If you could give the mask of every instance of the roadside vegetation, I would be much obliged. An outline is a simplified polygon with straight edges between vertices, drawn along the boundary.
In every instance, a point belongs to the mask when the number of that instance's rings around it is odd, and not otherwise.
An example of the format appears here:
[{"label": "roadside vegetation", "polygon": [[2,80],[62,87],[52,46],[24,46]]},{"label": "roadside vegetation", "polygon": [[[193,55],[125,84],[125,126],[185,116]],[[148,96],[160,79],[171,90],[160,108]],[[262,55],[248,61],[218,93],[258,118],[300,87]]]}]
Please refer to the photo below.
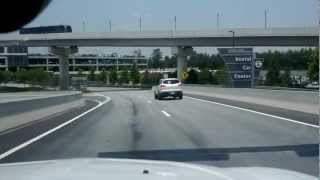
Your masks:
[{"label": "roadside vegetation", "polygon": [[[260,70],[267,70],[266,79],[264,82],[257,82],[257,85],[292,87],[297,83],[292,77],[291,71],[296,70],[306,70],[310,81],[319,81],[319,64],[318,49],[301,49],[301,50],[281,52],[277,51],[270,51],[263,53],[258,53],[257,57],[263,59],[263,65]],[[225,67],[224,62],[218,55],[212,55],[194,52],[188,59],[188,77],[185,81],[186,84],[209,84],[227,87],[231,84],[227,68]],[[153,72],[149,70],[139,69],[135,63],[130,67],[116,70],[116,66],[108,70],[103,70],[97,75],[92,69],[87,76],[88,80],[101,84],[105,84],[117,86],[135,86],[150,87],[157,84],[163,75],[158,72]],[[148,69],[158,69],[175,68],[177,65],[177,60],[175,56],[163,56],[160,49],[154,49],[150,61],[148,61]],[[167,77],[172,78],[177,78],[177,71],[167,73]]]},{"label": "roadside vegetation", "polygon": [[[59,80],[51,74],[52,73],[47,72],[42,69],[37,69],[27,70],[21,69],[21,70],[14,72],[4,71],[0,71],[0,84],[3,84],[0,88],[1,93],[2,92],[16,92],[21,91],[38,90],[42,90],[50,86],[52,87],[57,85],[58,83],[55,81]],[[24,85],[22,87],[18,86],[12,86],[8,87],[7,84],[9,83],[20,84]]]},{"label": "roadside vegetation", "polygon": [[[277,86],[288,87],[293,87],[297,84],[296,80],[292,78],[291,72],[295,70],[305,70],[309,79],[314,82],[319,80],[319,48],[315,49],[303,49],[294,51],[290,50],[285,52],[271,51],[257,54],[257,57],[263,59],[263,65],[260,70],[267,70],[266,78],[264,82],[257,82],[257,85]],[[75,76],[84,78],[90,83],[101,85],[128,86],[135,87],[150,87],[157,84],[163,75],[156,71],[151,71],[151,69],[155,69],[176,68],[177,64],[177,60],[175,56],[163,56],[160,49],[154,49],[150,61],[148,61],[148,69],[140,69],[135,63],[130,67],[118,69],[116,67],[106,70],[101,70],[98,74],[94,69],[90,69],[89,72],[84,73],[80,68]],[[188,76],[184,83],[189,84],[208,84],[224,86],[230,86],[230,81],[228,71],[224,64],[223,60],[217,55],[212,55],[194,52],[188,59]],[[22,69],[15,72],[4,71],[0,71],[0,84],[4,85],[10,82],[25,84],[27,86],[42,88],[58,86],[59,77],[41,69],[32,69],[28,70]],[[177,71],[167,73],[167,77],[172,78],[177,78]]]}]

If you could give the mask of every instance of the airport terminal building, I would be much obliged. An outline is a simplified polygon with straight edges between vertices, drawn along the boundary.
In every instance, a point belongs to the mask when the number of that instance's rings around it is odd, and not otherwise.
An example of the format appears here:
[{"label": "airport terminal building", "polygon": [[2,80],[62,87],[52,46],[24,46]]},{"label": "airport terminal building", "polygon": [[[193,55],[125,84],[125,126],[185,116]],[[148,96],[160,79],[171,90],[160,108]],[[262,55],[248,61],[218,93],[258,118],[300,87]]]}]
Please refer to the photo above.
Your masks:
[{"label": "airport terminal building", "polygon": [[[28,47],[16,46],[12,46],[8,47],[0,47],[0,70],[4,70],[15,71],[21,68],[26,69],[38,68],[42,68],[47,71],[54,72],[59,72],[59,60],[57,56],[49,54],[28,54]],[[139,68],[143,69],[147,68],[149,58],[143,56],[139,57],[133,56],[123,56],[119,57],[110,55],[110,56],[103,55],[87,54],[74,54],[69,57],[69,69],[70,73],[79,71],[80,69],[83,71],[95,70],[96,71],[109,70],[113,68],[120,70],[124,68],[129,68],[135,63]]]}]

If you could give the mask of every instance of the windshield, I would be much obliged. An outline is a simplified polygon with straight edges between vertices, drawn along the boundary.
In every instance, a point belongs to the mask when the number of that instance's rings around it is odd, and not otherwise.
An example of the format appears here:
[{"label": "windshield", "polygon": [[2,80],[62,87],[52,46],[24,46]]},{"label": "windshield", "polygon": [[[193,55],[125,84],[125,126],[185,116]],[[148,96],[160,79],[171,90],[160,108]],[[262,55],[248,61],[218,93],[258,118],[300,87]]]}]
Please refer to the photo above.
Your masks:
[{"label": "windshield", "polygon": [[245,0],[205,0],[193,1],[171,0],[67,0],[54,0],[32,21],[16,31],[0,34],[0,165],[5,163],[78,158],[159,160],[222,168],[231,167],[267,167],[284,169],[315,176],[319,175],[319,126],[318,122],[319,104],[319,35],[318,2],[314,0],[251,1]]}]

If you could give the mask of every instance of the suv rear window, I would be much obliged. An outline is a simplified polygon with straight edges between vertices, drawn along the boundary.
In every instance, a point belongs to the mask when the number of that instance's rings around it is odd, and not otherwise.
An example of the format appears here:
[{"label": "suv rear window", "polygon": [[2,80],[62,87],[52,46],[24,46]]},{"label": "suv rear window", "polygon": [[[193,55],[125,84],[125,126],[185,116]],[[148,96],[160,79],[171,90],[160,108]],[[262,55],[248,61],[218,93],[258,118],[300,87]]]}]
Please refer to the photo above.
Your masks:
[{"label": "suv rear window", "polygon": [[179,80],[165,80],[164,79],[163,84],[176,84],[180,83]]}]

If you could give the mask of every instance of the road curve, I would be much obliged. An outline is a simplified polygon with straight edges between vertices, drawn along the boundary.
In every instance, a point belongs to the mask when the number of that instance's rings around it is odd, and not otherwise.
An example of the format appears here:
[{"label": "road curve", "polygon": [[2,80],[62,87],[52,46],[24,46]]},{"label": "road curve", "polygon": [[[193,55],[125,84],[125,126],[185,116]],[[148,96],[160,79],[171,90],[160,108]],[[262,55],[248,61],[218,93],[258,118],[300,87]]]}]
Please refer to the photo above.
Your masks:
[{"label": "road curve", "polygon": [[[186,161],[194,163],[208,164],[220,167],[249,166],[262,166],[289,169],[317,176],[319,172],[318,165],[319,150],[318,145],[318,128],[303,125],[242,110],[196,100],[186,97],[182,100],[154,100],[152,91],[123,91],[119,92],[98,92],[111,98],[110,102],[91,112],[69,125],[37,141],[1,160],[0,163],[68,158],[91,157],[107,157],[156,159],[182,161]],[[14,141],[16,135],[23,132],[14,132],[11,136]],[[4,143],[3,138],[0,134],[0,143]]]}]

